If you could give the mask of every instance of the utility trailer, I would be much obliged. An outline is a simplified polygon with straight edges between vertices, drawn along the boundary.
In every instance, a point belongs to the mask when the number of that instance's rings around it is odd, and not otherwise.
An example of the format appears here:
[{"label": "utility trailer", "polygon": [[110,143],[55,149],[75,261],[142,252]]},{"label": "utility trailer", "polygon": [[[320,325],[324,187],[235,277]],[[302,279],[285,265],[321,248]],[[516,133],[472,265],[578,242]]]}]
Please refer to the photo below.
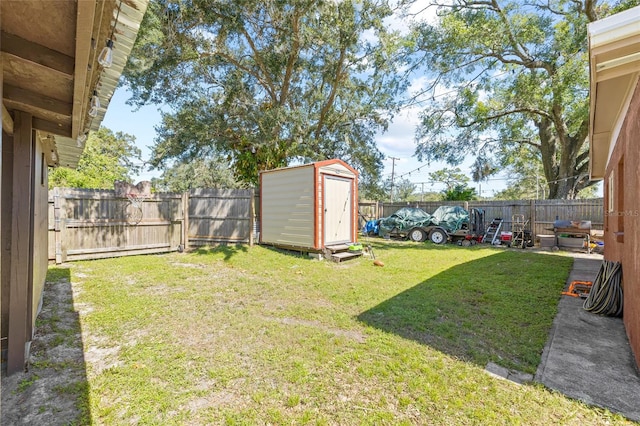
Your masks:
[{"label": "utility trailer", "polygon": [[470,219],[468,223],[463,223],[459,229],[449,231],[443,227],[438,225],[428,226],[417,226],[410,229],[406,235],[409,240],[417,242],[422,242],[428,240],[436,244],[443,244],[449,241],[464,246],[469,246],[481,242],[484,234],[484,211],[480,209],[471,209],[469,212]]},{"label": "utility trailer", "polygon": [[480,209],[472,209],[468,212],[460,207],[442,206],[431,215],[418,208],[405,207],[399,210],[392,215],[378,221],[378,231],[374,232],[386,238],[394,238],[407,239],[417,242],[422,242],[428,240],[436,244],[443,244],[450,241],[466,246],[482,241],[484,233],[484,211]]}]

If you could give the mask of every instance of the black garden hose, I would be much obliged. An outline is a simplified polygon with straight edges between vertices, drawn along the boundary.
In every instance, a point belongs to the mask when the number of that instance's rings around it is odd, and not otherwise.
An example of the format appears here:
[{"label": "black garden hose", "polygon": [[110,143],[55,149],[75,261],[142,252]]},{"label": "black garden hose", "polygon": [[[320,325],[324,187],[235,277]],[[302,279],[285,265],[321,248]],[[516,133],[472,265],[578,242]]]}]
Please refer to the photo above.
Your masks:
[{"label": "black garden hose", "polygon": [[603,261],[603,262],[590,291],[589,295],[584,303],[583,308],[588,311],[597,314],[608,316],[618,317],[622,316],[623,308],[622,266],[619,262]]}]

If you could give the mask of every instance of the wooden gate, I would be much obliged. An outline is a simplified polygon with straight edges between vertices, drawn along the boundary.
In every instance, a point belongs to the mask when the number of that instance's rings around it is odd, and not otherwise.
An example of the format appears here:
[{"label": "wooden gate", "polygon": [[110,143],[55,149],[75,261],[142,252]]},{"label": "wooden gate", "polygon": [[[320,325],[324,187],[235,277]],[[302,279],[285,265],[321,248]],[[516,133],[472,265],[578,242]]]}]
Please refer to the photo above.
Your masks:
[{"label": "wooden gate", "polygon": [[56,188],[49,192],[49,259],[59,263],[67,261],[174,251],[184,247],[183,225],[184,217],[184,203],[182,194],[165,193],[152,195],[141,203],[141,220],[134,222],[130,221],[131,203],[127,198],[116,197],[113,190],[91,190]]},{"label": "wooden gate", "polygon": [[223,189],[192,189],[187,194],[188,215],[186,228],[187,230],[189,247],[194,247],[212,245],[223,243],[244,243],[253,244],[254,226],[254,191],[235,189],[231,190]]}]

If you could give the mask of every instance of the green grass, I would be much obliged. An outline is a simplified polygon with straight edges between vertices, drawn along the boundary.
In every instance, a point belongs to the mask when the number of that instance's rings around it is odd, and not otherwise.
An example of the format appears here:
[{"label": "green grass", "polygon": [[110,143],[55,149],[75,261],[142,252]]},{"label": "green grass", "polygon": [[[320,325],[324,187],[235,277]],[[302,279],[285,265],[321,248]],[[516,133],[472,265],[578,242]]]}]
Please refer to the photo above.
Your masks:
[{"label": "green grass", "polygon": [[576,424],[624,423],[623,419],[603,410],[594,409],[534,385],[520,386],[490,377],[481,370],[488,361],[526,372],[535,372],[572,259],[518,251],[419,244],[375,243],[375,253],[386,265],[376,268],[368,258],[338,264],[314,261],[263,247],[224,247],[187,254],[144,256],[74,263],[70,275],[77,292],[76,302],[86,308],[79,316],[85,335],[84,348],[97,347],[111,354],[87,371],[90,414],[93,424],[354,424]]}]

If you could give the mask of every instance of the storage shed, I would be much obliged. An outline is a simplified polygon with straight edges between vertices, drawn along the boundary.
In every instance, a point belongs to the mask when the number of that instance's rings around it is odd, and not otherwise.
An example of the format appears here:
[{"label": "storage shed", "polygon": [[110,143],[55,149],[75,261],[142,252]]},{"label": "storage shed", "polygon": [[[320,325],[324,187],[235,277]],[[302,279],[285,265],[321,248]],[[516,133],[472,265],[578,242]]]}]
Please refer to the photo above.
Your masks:
[{"label": "storage shed", "polygon": [[322,252],[329,248],[355,242],[357,238],[357,216],[358,208],[357,185],[358,172],[341,160],[335,159],[260,172],[260,243],[310,252]]}]

